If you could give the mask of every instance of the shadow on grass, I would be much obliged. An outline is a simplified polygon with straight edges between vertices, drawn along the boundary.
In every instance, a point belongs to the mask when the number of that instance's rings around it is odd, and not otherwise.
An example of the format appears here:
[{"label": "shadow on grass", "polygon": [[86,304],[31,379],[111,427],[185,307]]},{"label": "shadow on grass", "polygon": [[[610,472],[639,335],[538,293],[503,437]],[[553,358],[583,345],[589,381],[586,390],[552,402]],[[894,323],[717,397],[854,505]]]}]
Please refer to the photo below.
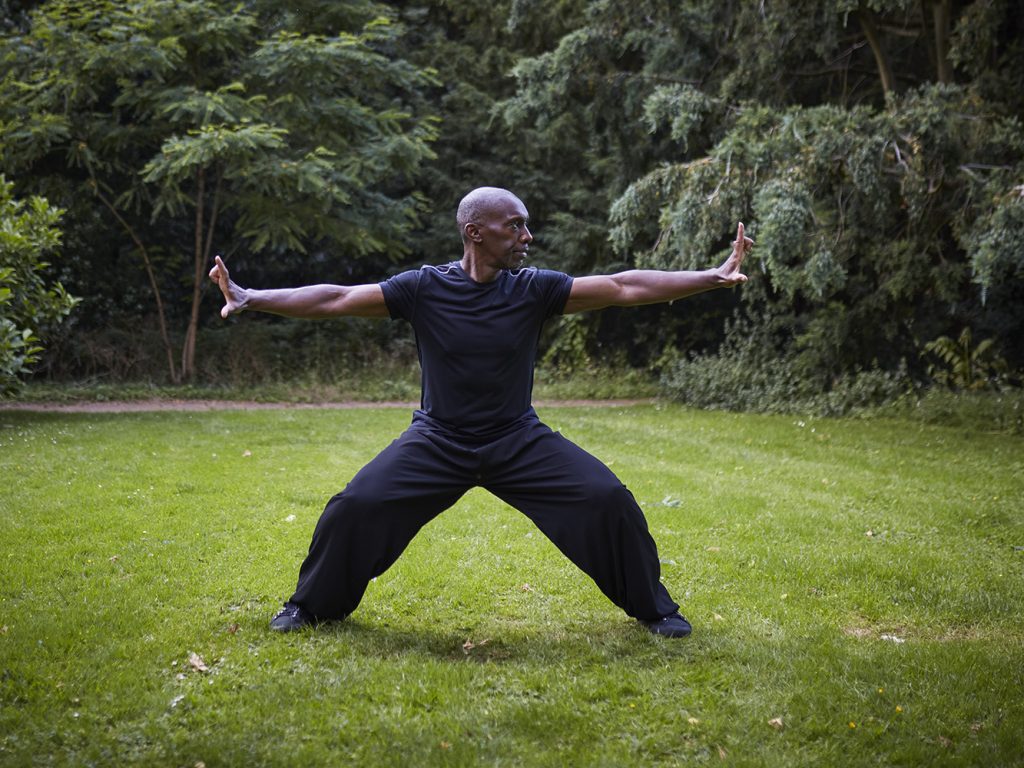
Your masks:
[{"label": "shadow on grass", "polygon": [[[330,622],[289,635],[320,646],[342,643],[348,653],[379,660],[402,658],[422,660],[426,658],[443,663],[544,664],[563,665],[568,658],[584,665],[632,658],[634,662],[648,656],[662,660],[684,661],[693,656],[694,644],[692,639],[672,640],[653,636],[640,624],[629,619],[610,622],[581,623],[568,626],[494,627],[494,632],[459,628],[397,627],[351,618],[342,621]],[[275,633],[267,629],[265,642],[273,642]]]}]

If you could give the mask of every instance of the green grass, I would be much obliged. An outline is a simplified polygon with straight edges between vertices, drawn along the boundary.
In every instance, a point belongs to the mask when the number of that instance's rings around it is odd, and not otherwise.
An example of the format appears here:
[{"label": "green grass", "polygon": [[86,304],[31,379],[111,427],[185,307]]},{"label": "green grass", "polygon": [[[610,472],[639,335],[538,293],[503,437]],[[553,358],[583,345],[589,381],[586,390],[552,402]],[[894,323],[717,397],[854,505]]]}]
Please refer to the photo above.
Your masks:
[{"label": "green grass", "polygon": [[[403,409],[70,415],[0,413],[0,765],[120,765],[595,766],[723,764],[744,765],[1022,765],[1024,750],[1024,446],[1020,438],[893,420],[819,420],[695,412],[672,406],[542,409],[544,419],[612,465],[641,502],[661,551],[664,580],[696,628],[687,641],[657,639],[619,612],[520,515],[479,490],[425,528],[394,567],[372,584],[359,610],[341,625],[284,636],[269,633],[267,621],[290,591],[323,502],[409,421]],[[190,665],[191,653],[202,657],[205,673]]]}]

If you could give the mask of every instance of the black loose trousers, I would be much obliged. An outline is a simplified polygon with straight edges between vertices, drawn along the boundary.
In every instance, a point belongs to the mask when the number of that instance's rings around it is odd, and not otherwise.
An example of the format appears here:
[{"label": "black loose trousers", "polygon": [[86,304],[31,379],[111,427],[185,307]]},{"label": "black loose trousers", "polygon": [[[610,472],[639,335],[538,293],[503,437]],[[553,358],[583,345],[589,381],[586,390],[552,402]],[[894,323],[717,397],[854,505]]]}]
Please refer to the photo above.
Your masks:
[{"label": "black loose trousers", "polygon": [[532,412],[496,436],[478,439],[454,434],[419,411],[410,427],[359,472],[342,492],[330,499],[317,524],[292,601],[320,618],[344,618],[356,609],[370,580],[391,566],[419,530],[473,487],[481,486],[526,515],[572,561],[593,579],[604,594],[630,616],[643,620],[658,619],[679,609],[661,582],[659,557],[644,517],[632,494],[603,463],[542,423]]}]

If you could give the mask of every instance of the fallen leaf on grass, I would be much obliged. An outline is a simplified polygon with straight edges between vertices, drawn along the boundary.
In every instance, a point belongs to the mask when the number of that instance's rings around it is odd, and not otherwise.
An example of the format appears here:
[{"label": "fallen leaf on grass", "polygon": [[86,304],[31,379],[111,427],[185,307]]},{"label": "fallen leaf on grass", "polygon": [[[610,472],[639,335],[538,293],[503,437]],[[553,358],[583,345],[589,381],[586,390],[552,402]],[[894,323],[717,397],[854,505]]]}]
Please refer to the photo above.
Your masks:
[{"label": "fallen leaf on grass", "polygon": [[293,522],[296,518],[295,514],[291,514],[284,518],[285,523],[286,522]]},{"label": "fallen leaf on grass", "polygon": [[722,746],[718,746],[717,748],[719,756],[721,760],[725,760],[728,756],[728,752]]},{"label": "fallen leaf on grass", "polygon": [[696,725],[700,723],[699,719],[695,717],[687,717],[687,722],[692,725]]},{"label": "fallen leaf on grass", "polygon": [[953,744],[952,740],[944,736],[940,735],[937,740],[941,746],[947,749],[952,748]]},{"label": "fallen leaf on grass", "polygon": [[777,730],[781,730],[784,726],[783,720],[780,716],[767,721],[769,725]]},{"label": "fallen leaf on grass", "polygon": [[242,455],[244,457],[251,457],[253,453],[249,450],[245,450]]},{"label": "fallen leaf on grass", "polygon": [[238,623],[234,623],[229,626],[227,630],[229,634],[234,635],[239,631],[240,627]]},{"label": "fallen leaf on grass", "polygon": [[523,583],[525,584],[521,585],[520,589],[525,592],[533,592],[534,588],[530,585],[527,583]]},{"label": "fallen leaf on grass", "polygon": [[451,744],[450,743],[446,741],[442,741],[440,744],[440,748],[444,750],[447,750],[451,748]]},{"label": "fallen leaf on grass", "polygon": [[476,643],[469,639],[468,638],[462,646],[464,653],[469,654],[471,650],[477,647],[481,647],[485,645],[489,642],[489,639],[485,639]]},{"label": "fallen leaf on grass", "polygon": [[189,657],[189,663],[192,668],[202,673],[207,673],[209,669],[203,659],[197,654],[193,652]]},{"label": "fallen leaf on grass", "polygon": [[883,634],[879,636],[881,640],[892,642],[896,644],[901,644],[905,643],[905,639],[899,637],[894,635],[888,634]]}]

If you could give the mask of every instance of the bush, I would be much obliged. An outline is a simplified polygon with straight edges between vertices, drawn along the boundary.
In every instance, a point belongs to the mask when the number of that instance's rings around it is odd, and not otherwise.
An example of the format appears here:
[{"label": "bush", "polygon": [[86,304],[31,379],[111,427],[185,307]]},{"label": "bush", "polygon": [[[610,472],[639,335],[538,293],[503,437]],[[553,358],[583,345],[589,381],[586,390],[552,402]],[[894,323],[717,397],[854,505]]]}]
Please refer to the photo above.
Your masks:
[{"label": "bush", "polygon": [[44,255],[55,250],[59,244],[61,235],[59,224],[61,211],[49,205],[45,199],[36,196],[26,201],[14,199],[13,185],[0,175],[0,395],[13,394],[19,387],[19,376],[29,373],[43,349],[40,339],[70,313],[76,302],[59,282],[49,283],[44,278],[45,269],[49,266],[43,259]]},{"label": "bush", "polygon": [[786,349],[775,339],[769,324],[742,322],[731,324],[718,354],[699,354],[675,361],[666,367],[661,380],[662,392],[669,398],[698,408],[771,413],[808,413],[824,416],[844,415],[892,403],[910,391],[912,385],[904,363],[894,372],[876,368],[844,374],[827,383],[804,374],[796,353]]}]

